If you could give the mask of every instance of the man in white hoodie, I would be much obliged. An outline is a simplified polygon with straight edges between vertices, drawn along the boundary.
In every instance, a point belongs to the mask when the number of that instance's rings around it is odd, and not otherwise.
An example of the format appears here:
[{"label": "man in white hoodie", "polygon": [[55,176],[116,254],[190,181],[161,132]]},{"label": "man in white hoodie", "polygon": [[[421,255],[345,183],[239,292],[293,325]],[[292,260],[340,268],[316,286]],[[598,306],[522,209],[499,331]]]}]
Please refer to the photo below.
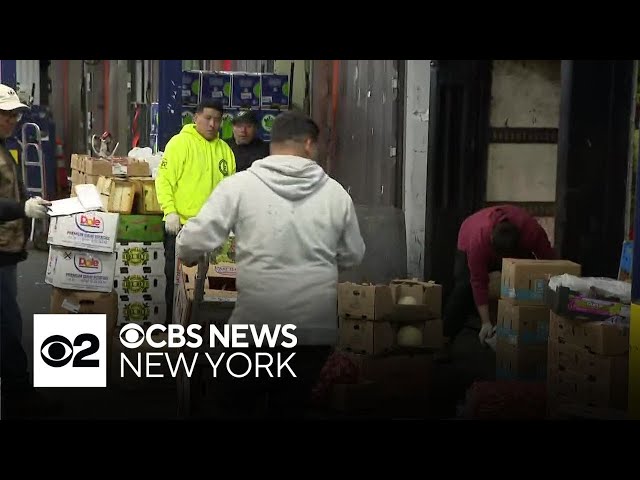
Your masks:
[{"label": "man in white hoodie", "polygon": [[[232,230],[236,238],[237,287],[238,297],[230,324],[276,325],[294,324],[298,345],[293,363],[300,366],[293,383],[301,395],[307,395],[331,349],[335,345],[337,333],[337,293],[338,271],[358,266],[364,257],[365,249],[352,199],[339,183],[328,176],[316,162],[319,130],[313,120],[300,113],[289,111],[279,115],[273,123],[270,149],[271,155],[255,162],[250,168],[221,181],[199,213],[188,221],[177,237],[176,247],[178,256],[188,265],[194,265],[202,255],[223,245]],[[267,378],[264,387],[274,380]]]}]

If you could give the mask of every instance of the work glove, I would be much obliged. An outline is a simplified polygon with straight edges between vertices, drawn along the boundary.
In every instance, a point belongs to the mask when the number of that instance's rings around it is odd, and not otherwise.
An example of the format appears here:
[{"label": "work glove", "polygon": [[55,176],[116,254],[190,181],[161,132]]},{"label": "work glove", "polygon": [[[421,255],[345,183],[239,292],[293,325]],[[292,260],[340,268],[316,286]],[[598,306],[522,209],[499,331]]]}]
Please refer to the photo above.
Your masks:
[{"label": "work glove", "polygon": [[494,352],[496,351],[497,341],[497,335],[494,334],[493,336],[486,339],[485,340],[485,344],[491,348]]},{"label": "work glove", "polygon": [[165,228],[166,232],[172,235],[177,235],[181,227],[179,214],[175,213],[171,213],[166,216],[165,222]]},{"label": "work glove", "polygon": [[51,202],[44,200],[40,197],[34,197],[27,200],[25,204],[24,210],[27,217],[32,218],[42,219],[47,217],[47,206],[52,204]]},{"label": "work glove", "polygon": [[486,341],[495,335],[496,327],[489,323],[483,323],[479,333],[479,338],[480,342],[483,346],[487,345]]}]

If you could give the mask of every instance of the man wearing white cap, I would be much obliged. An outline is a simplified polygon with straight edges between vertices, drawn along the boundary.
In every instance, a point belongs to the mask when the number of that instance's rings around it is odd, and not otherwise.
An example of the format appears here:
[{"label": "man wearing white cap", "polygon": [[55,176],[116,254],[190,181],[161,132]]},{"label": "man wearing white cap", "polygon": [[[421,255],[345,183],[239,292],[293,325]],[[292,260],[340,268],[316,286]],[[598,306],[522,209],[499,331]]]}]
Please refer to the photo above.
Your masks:
[{"label": "man wearing white cap", "polygon": [[11,137],[22,114],[29,107],[21,103],[14,89],[0,83],[0,348],[1,356],[0,360],[2,385],[2,407],[10,416],[22,409],[44,405],[30,384],[26,356],[22,343],[22,319],[17,300],[17,264],[27,258],[26,244],[30,234],[31,222],[25,218],[46,218],[46,206],[50,203],[38,197],[28,199],[15,161],[5,145],[6,139]]}]

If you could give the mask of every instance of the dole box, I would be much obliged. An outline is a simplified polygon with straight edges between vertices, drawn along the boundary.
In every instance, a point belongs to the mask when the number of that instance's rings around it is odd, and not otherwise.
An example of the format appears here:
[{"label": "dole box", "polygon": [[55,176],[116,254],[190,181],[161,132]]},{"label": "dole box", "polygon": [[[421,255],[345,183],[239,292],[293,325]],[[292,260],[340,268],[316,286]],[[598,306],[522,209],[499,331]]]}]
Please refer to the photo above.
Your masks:
[{"label": "dole box", "polygon": [[110,253],[114,251],[118,228],[119,214],[93,211],[64,216],[51,217],[47,243],[57,246],[76,248]]},{"label": "dole box", "polygon": [[73,290],[92,291],[109,293],[113,290],[116,258],[116,254],[93,251],[72,249],[58,246],[51,246],[50,250],[45,279],[46,283],[58,288]]}]

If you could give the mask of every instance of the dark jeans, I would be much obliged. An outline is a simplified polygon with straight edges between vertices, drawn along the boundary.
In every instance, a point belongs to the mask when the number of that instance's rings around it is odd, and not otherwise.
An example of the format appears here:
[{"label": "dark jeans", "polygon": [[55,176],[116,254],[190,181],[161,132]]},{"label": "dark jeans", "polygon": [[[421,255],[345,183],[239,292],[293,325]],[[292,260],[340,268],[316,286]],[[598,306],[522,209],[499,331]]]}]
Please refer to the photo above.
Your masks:
[{"label": "dark jeans", "polygon": [[17,301],[17,265],[0,267],[0,375],[2,382],[2,390],[3,394],[19,390],[31,389],[29,380],[27,355],[22,345],[22,320],[20,311]]},{"label": "dark jeans", "polygon": [[[304,345],[289,349],[285,348],[263,349],[249,348],[236,350],[228,349],[218,368],[218,376],[221,388],[218,401],[225,416],[238,417],[302,417],[311,402],[312,390],[319,378],[320,372],[332,351],[332,346],[310,346]],[[255,378],[255,362],[251,371],[245,378],[235,378],[227,372],[227,360],[232,353],[239,352],[245,353],[254,362],[258,351],[269,352],[274,361],[269,370],[275,377],[270,377],[264,369],[260,369],[259,377]],[[237,375],[247,371],[248,365],[246,358],[236,355],[229,363],[230,369]],[[294,357],[287,363],[297,377],[292,377],[291,373],[286,367],[281,370],[278,379],[277,353],[280,353],[281,364],[294,352]],[[259,363],[263,365],[267,362],[263,357]]]},{"label": "dark jeans", "polygon": [[[165,232],[164,239],[165,261],[165,267],[166,287],[165,291],[166,295],[166,323],[168,324],[172,322],[173,312],[174,288],[175,274],[175,258],[176,236]],[[164,221],[163,223],[163,229],[164,227]]]},{"label": "dark jeans", "polygon": [[443,335],[453,341],[462,330],[470,315],[477,314],[477,310],[470,281],[470,274],[468,266],[466,252],[456,251],[454,266],[454,286],[446,302],[443,314]]}]

